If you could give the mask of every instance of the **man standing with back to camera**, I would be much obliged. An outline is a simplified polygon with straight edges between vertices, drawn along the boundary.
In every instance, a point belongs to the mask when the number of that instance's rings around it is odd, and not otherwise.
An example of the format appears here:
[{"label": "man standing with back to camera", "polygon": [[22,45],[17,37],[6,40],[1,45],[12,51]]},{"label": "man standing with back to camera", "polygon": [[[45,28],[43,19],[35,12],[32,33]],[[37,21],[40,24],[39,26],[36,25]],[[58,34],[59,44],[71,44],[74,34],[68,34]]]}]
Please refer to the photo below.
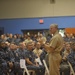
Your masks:
[{"label": "man standing with back to camera", "polygon": [[44,47],[47,52],[48,52],[49,56],[49,74],[52,75],[60,75],[60,65],[62,58],[60,54],[61,51],[63,47],[63,39],[61,35],[59,34],[58,29],[58,25],[56,24],[52,24],[51,23],[50,27],[49,31],[50,29],[50,34],[52,34],[53,35],[50,41],[49,45],[48,45],[44,43],[42,42],[44,41],[40,41],[41,43]]}]

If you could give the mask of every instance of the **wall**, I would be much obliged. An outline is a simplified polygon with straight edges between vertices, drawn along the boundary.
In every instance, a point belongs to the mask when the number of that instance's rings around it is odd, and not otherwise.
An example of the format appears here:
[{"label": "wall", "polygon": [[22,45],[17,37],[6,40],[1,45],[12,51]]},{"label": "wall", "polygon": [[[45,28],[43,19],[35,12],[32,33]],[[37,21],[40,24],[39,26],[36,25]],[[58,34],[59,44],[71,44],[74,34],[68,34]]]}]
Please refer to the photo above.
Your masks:
[{"label": "wall", "polygon": [[[72,27],[75,28],[75,16],[66,17],[68,16],[64,17],[48,17],[34,18],[26,18],[12,19],[0,19],[0,27],[4,27],[4,32],[7,33],[13,33],[13,34],[17,33],[22,34],[21,30],[25,30],[23,29],[28,30],[31,29],[29,30],[33,29],[31,30],[36,29],[49,29],[49,25],[53,23],[57,23],[59,26],[59,28],[67,28],[68,26],[68,28]],[[44,21],[44,23],[42,24],[39,23],[39,19],[43,19]]]},{"label": "wall", "polygon": [[[55,3],[53,4],[50,3],[50,0],[0,0],[0,27],[4,27],[4,32],[7,33],[20,33],[21,35],[21,29],[49,29],[49,25],[52,23],[57,23],[59,26],[59,28],[74,27],[75,27],[75,0],[55,0]],[[39,24],[39,20],[40,18],[44,19],[44,24]]]},{"label": "wall", "polygon": [[75,34],[75,28],[65,28],[65,32],[70,34],[73,33]]},{"label": "wall", "polygon": [[74,16],[75,14],[75,0],[55,0],[55,3],[53,4],[50,3],[50,0],[0,0],[0,19],[4,19],[7,18],[5,19],[10,18],[25,18],[40,17],[47,17],[62,16]]}]

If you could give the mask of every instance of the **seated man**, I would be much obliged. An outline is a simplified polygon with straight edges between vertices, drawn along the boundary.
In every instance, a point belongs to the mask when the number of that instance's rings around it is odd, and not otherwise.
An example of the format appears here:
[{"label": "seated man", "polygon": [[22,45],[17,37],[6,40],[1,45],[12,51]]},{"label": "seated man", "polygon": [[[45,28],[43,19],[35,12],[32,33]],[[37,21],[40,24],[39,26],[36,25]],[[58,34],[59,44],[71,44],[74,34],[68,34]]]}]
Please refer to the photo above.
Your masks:
[{"label": "seated man", "polygon": [[70,68],[67,62],[67,57],[71,52],[71,50],[70,43],[66,43],[65,45],[65,49],[63,53],[62,54],[62,60],[60,68],[61,75],[62,75],[62,71],[64,74],[65,75],[70,75]]},{"label": "seated man", "polygon": [[19,75],[23,75],[23,72],[21,68],[20,69],[20,65],[19,61],[20,63],[20,58],[17,51],[16,52],[17,48],[16,50],[16,45],[12,43],[12,45],[11,43],[9,47],[10,51],[9,50],[8,55],[9,61],[8,59],[9,67],[9,73],[10,75],[14,75],[18,74]]},{"label": "seated man", "polygon": [[8,67],[7,62],[6,58],[7,60],[7,53],[6,55],[7,51],[7,50],[4,42],[0,42],[0,75],[7,75],[8,71],[7,73]]},{"label": "seated man", "polygon": [[68,58],[68,60],[71,64],[74,70],[75,73],[75,42],[71,44],[73,45],[71,46],[72,48],[72,52],[69,54],[67,60]]},{"label": "seated man", "polygon": [[40,57],[41,53],[42,55],[43,49],[42,51],[40,42],[37,42],[35,45],[35,49],[33,50],[34,54],[38,57]]},{"label": "seated man", "polygon": [[36,56],[33,51],[33,46],[32,42],[29,42],[26,44],[27,50],[25,53],[26,64],[28,69],[30,70],[34,70],[36,74],[37,75],[44,75],[45,71],[45,69],[43,65],[39,65],[36,61],[35,58],[36,60]]}]

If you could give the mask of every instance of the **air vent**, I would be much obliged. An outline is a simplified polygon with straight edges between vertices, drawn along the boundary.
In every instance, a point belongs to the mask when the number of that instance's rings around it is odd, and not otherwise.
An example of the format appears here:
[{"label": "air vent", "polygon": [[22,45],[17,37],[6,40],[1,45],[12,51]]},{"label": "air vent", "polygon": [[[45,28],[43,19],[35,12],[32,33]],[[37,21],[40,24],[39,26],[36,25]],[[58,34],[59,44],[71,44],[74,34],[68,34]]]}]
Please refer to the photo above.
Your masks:
[{"label": "air vent", "polygon": [[53,4],[55,3],[55,0],[50,0],[50,3]]}]

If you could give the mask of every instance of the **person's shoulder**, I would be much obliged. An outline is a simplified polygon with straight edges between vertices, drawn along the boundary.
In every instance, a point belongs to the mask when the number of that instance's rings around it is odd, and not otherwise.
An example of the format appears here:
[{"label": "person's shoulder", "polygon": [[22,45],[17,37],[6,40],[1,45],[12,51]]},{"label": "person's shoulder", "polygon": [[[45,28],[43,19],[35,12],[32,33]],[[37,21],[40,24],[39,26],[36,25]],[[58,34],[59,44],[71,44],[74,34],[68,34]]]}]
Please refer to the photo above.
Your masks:
[{"label": "person's shoulder", "polygon": [[41,49],[39,49],[39,52],[43,52],[43,50]]},{"label": "person's shoulder", "polygon": [[29,51],[25,49],[24,51],[25,53]]},{"label": "person's shoulder", "polygon": [[57,38],[58,36],[59,35],[54,35],[51,39],[51,40],[56,39],[59,39]]},{"label": "person's shoulder", "polygon": [[75,55],[75,52],[73,51],[67,56],[71,56]]},{"label": "person's shoulder", "polygon": [[29,50],[25,50],[25,54],[29,54],[31,52]]},{"label": "person's shoulder", "polygon": [[27,49],[24,53],[26,57],[29,57],[30,53]]},{"label": "person's shoulder", "polygon": [[34,53],[36,51],[36,47],[33,51]]}]

